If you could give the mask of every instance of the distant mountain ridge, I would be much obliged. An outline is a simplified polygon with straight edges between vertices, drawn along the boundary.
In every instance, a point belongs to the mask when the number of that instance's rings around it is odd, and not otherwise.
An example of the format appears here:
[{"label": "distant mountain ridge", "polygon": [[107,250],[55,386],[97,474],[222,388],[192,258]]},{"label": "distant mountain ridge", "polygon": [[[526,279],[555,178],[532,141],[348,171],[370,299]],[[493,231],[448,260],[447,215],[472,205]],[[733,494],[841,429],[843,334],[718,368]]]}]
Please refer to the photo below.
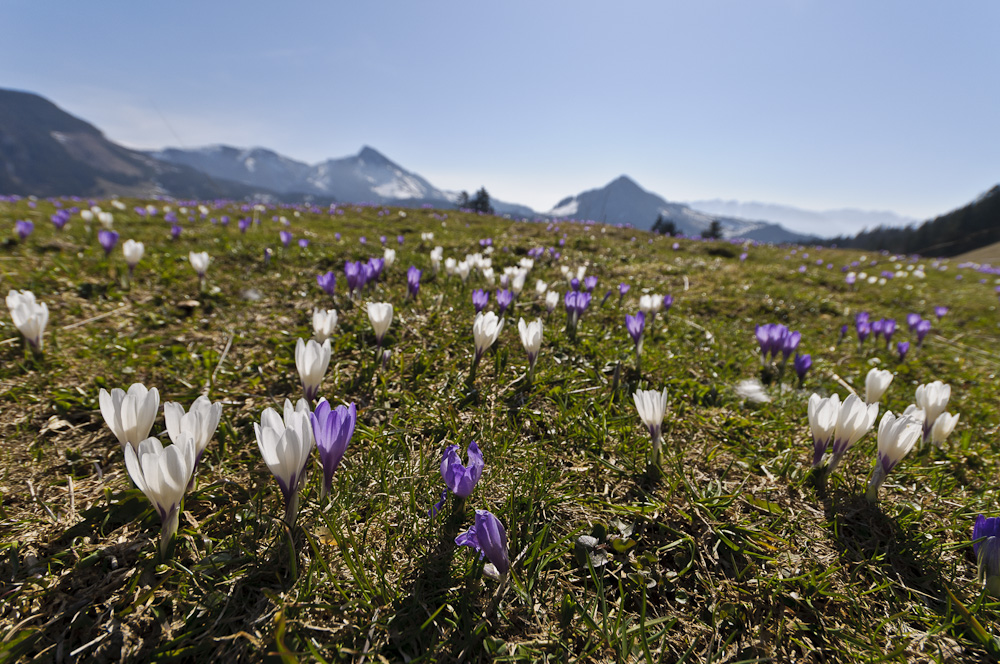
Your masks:
[{"label": "distant mountain ridge", "polygon": [[709,214],[748,219],[759,219],[781,224],[797,232],[807,232],[811,229],[822,228],[825,236],[836,234],[849,234],[858,230],[880,226],[903,226],[916,222],[916,219],[905,217],[889,211],[873,211],[847,208],[816,211],[778,204],[717,199],[692,201],[687,203],[691,208]]},{"label": "distant mountain ridge", "polygon": [[555,217],[569,217],[615,224],[628,223],[637,228],[649,230],[661,214],[667,221],[672,221],[682,234],[695,236],[708,229],[714,220],[719,220],[725,238],[743,238],[765,242],[801,242],[811,240],[812,236],[791,232],[777,224],[713,215],[700,212],[680,203],[669,202],[658,195],[643,189],[629,177],[622,175],[602,188],[589,190],[563,199],[545,214]]}]

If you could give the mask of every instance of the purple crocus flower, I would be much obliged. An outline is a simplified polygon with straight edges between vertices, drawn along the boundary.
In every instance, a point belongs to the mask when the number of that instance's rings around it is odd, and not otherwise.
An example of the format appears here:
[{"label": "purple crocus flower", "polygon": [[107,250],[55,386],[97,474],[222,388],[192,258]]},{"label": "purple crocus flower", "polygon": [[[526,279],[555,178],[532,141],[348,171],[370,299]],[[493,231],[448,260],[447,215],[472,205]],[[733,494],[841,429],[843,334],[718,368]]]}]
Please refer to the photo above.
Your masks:
[{"label": "purple crocus flower", "polygon": [[897,324],[895,319],[888,318],[882,320],[882,333],[887,345],[891,344],[892,337],[896,330]]},{"label": "purple crocus flower", "polygon": [[921,316],[916,313],[909,313],[906,317],[906,322],[908,327],[912,332],[916,326],[921,320]]},{"label": "purple crocus flower", "polygon": [[867,320],[856,322],[856,332],[859,343],[859,345],[863,344],[872,331],[872,326]]},{"label": "purple crocus flower", "polygon": [[923,342],[926,336],[931,330],[931,323],[929,320],[923,319],[915,326],[915,332],[917,339],[917,343],[918,347],[922,347]]},{"label": "purple crocus flower", "polygon": [[640,311],[633,315],[625,315],[626,328],[636,347],[637,354],[641,352],[641,348],[645,324],[645,316],[644,312]]},{"label": "purple crocus flower", "polygon": [[862,311],[855,315],[855,323],[863,322],[867,322],[866,323],[870,321],[870,314],[866,311]]},{"label": "purple crocus flower", "polygon": [[849,326],[846,323],[841,326],[838,341],[838,346],[843,340],[847,334]]},{"label": "purple crocus flower", "polygon": [[630,285],[625,282],[620,283],[618,288],[619,294],[619,305],[620,305],[624,296],[630,289]]},{"label": "purple crocus flower", "polygon": [[403,245],[404,243],[404,236],[402,235],[398,235],[397,237],[397,241],[398,245]]},{"label": "purple crocus flower", "polygon": [[470,546],[480,553],[480,560],[484,557],[492,563],[502,578],[508,573],[510,566],[505,527],[493,514],[485,510],[476,510],[475,524],[465,532],[458,535],[455,540],[457,546]]},{"label": "purple crocus flower", "polygon": [[273,255],[273,251],[268,247],[264,249],[264,262],[265,266],[269,265],[271,259]]},{"label": "purple crocus flower", "polygon": [[385,263],[384,258],[374,258],[369,259],[368,264],[371,268],[371,277],[369,280],[373,282],[379,279],[384,268]]},{"label": "purple crocus flower", "polygon": [[570,280],[570,286],[573,291],[579,292],[581,285],[580,280],[575,277]]},{"label": "purple crocus flower", "polygon": [[568,318],[568,324],[571,330],[575,331],[578,321],[589,306],[591,299],[591,293],[575,291],[567,291],[564,297],[564,303]]},{"label": "purple crocus flower", "polygon": [[286,230],[281,230],[279,233],[279,237],[281,242],[283,246],[287,248],[290,244],[293,238],[292,233]]},{"label": "purple crocus flower", "polygon": [[357,418],[356,406],[353,402],[348,408],[342,405],[332,408],[326,399],[322,399],[310,416],[313,432],[323,469],[322,497],[326,496],[332,488],[332,480],[334,473],[339,466],[355,429]]},{"label": "purple crocus flower", "polygon": [[34,229],[34,225],[32,221],[28,220],[17,220],[15,224],[15,229],[17,234],[22,242],[31,234]]},{"label": "purple crocus flower", "polygon": [[418,295],[420,287],[420,282],[423,271],[411,265],[408,269],[407,274],[407,283],[408,295],[415,300]]},{"label": "purple crocus flower", "polygon": [[980,514],[977,518],[972,532],[974,554],[977,558],[979,580],[983,582],[990,593],[996,596],[1000,591],[1000,549],[1000,518],[987,518]]},{"label": "purple crocus flower", "polygon": [[812,363],[811,356],[810,354],[796,354],[793,361],[793,367],[799,379],[800,383],[803,382],[806,374],[811,367]]},{"label": "purple crocus flower", "polygon": [[672,295],[668,294],[663,296],[662,302],[663,304],[662,308],[664,315],[671,309],[674,299]]},{"label": "purple crocus flower", "polygon": [[872,336],[877,340],[882,334],[884,326],[884,319],[879,319],[870,323],[870,327]]},{"label": "purple crocus flower", "polygon": [[739,258],[740,262],[745,262],[745,261],[748,257],[748,252],[744,252],[740,254]]},{"label": "purple crocus flower", "polygon": [[898,342],[897,347],[900,362],[905,361],[906,355],[910,347],[910,343],[907,341]]},{"label": "purple crocus flower", "polygon": [[178,224],[173,224],[171,227],[171,235],[172,239],[177,240],[180,236],[182,232],[182,227]]},{"label": "purple crocus flower", "polygon": [[607,301],[611,296],[613,292],[612,290],[608,290],[602,299],[601,304],[600,306],[603,307]]},{"label": "purple crocus flower", "polygon": [[[762,362],[766,362],[769,357],[773,359],[783,348],[785,338],[788,336],[789,332],[786,326],[776,323],[758,325],[755,329],[755,335],[760,346]],[[799,340],[795,340],[796,347]]]},{"label": "purple crocus flower", "polygon": [[512,304],[513,298],[513,291],[506,289],[499,289],[496,294],[496,299],[498,310],[498,315],[503,316],[508,307]]},{"label": "purple crocus flower", "polygon": [[70,219],[70,214],[65,210],[60,210],[51,216],[50,220],[56,228],[58,230],[62,230],[69,221]]},{"label": "purple crocus flower", "polygon": [[385,235],[381,235],[383,236],[380,236],[380,243],[383,245],[385,245],[387,240],[387,238]]},{"label": "purple crocus flower", "polygon": [[241,234],[245,234],[251,225],[253,221],[249,218],[243,217],[238,222],[238,227]]},{"label": "purple crocus flower", "polygon": [[336,282],[336,275],[331,271],[326,272],[328,273],[317,275],[317,283],[327,294],[333,296],[335,292]]},{"label": "purple crocus flower", "polygon": [[358,262],[346,261],[344,270],[348,285],[348,289],[350,293],[358,293],[364,284],[365,274],[362,263]]},{"label": "purple crocus flower", "polygon": [[476,442],[472,441],[468,448],[468,466],[462,465],[458,445],[452,445],[447,448],[441,462],[440,471],[446,485],[458,498],[463,499],[468,498],[472,493],[482,474],[484,467],[484,459]]},{"label": "purple crocus flower", "polygon": [[309,240],[305,238],[302,238],[298,240],[298,244],[301,249],[305,249],[307,248],[309,244]]},{"label": "purple crocus flower", "polygon": [[595,276],[591,275],[584,278],[583,287],[585,291],[589,293],[593,293],[593,291],[596,287],[599,279]]},{"label": "purple crocus flower", "polygon": [[104,250],[107,258],[115,247],[119,238],[119,234],[115,231],[106,229],[101,229],[98,233],[98,241]]},{"label": "purple crocus flower", "polygon": [[361,236],[359,239],[359,242],[363,245],[364,245],[368,242],[367,241],[365,236]]},{"label": "purple crocus flower", "polygon": [[481,312],[487,306],[489,299],[489,293],[481,289],[475,289],[472,294],[472,301],[477,314]]},{"label": "purple crocus flower", "polygon": [[[342,237],[341,233],[340,232],[336,232],[334,236],[336,241],[341,241]],[[342,214],[342,211],[338,211],[341,212]]]},{"label": "purple crocus flower", "polygon": [[783,362],[787,362],[792,353],[796,351],[799,345],[801,338],[801,333],[797,331],[789,332],[781,337],[780,343],[780,347],[783,357]]},{"label": "purple crocus flower", "polygon": [[933,308],[935,314],[939,320],[943,318],[948,312],[949,308],[945,306],[937,306]]}]

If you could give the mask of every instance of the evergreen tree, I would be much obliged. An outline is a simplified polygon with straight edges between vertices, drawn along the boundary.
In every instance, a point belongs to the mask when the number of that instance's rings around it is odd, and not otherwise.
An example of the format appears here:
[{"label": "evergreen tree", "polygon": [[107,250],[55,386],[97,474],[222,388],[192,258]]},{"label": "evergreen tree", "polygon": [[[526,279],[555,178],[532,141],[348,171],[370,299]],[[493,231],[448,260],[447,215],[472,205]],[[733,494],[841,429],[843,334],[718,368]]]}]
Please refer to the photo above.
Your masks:
[{"label": "evergreen tree", "polygon": [[662,214],[659,214],[652,227],[652,231],[659,234],[667,235],[672,237],[678,234],[676,224],[672,221],[665,219]]},{"label": "evergreen tree", "polygon": [[717,220],[713,220],[711,223],[709,228],[701,233],[701,237],[705,239],[720,239],[722,236],[722,232],[721,223]]},{"label": "evergreen tree", "polygon": [[482,187],[476,193],[474,198],[468,203],[469,207],[475,211],[487,214],[493,214],[494,210],[491,204],[489,195],[484,186]]}]

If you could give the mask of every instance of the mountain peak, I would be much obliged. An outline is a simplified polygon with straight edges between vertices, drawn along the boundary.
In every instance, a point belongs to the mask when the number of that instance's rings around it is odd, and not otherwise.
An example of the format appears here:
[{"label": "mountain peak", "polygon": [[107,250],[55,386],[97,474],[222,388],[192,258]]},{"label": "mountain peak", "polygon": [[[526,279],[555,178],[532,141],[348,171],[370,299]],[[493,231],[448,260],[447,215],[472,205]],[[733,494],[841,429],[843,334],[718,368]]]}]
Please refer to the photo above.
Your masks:
[{"label": "mountain peak", "polygon": [[626,188],[630,189],[641,190],[641,187],[633,180],[628,176],[623,174],[609,183],[606,188],[624,189]]},{"label": "mountain peak", "polygon": [[373,148],[367,145],[362,147],[357,156],[358,159],[366,163],[373,165],[392,165],[392,162],[382,154]]}]

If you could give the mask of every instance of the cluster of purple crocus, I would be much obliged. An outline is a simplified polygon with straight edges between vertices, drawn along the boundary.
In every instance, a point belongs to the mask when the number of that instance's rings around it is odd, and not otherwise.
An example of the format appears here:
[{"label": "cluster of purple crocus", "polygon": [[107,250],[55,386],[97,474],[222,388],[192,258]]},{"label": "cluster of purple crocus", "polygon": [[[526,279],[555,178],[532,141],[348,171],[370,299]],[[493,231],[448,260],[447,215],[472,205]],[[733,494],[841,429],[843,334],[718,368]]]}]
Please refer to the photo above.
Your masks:
[{"label": "cluster of purple crocus", "polygon": [[15,230],[21,242],[25,241],[34,229],[34,223],[29,220],[17,220],[15,224]]},{"label": "cluster of purple crocus", "polygon": [[50,220],[57,230],[62,230],[71,219],[71,213],[65,209],[60,209],[50,216]]},{"label": "cluster of purple crocus", "polygon": [[[440,471],[447,488],[443,492],[441,500],[429,511],[433,518],[444,506],[449,490],[458,498],[456,513],[461,513],[467,498],[471,495],[483,472],[485,465],[484,459],[476,442],[472,441],[468,448],[468,466],[462,463],[457,445],[452,445],[447,448],[441,462]],[[493,565],[501,579],[509,572],[510,565],[505,528],[498,518],[489,511],[476,509],[474,525],[454,539],[457,546],[468,546],[478,551],[481,561],[484,557]]]},{"label": "cluster of purple crocus", "polygon": [[801,384],[812,364],[811,355],[807,354],[799,354],[797,350],[801,340],[801,333],[797,331],[791,331],[785,325],[778,323],[771,323],[756,326],[755,333],[760,349],[762,364],[766,367],[769,362],[776,362],[779,354],[782,356],[779,369],[782,373],[789,358],[795,353],[793,367]]},{"label": "cluster of purple crocus", "polygon": [[346,261],[344,270],[348,286],[349,293],[353,295],[357,295],[367,286],[374,285],[379,278],[384,267],[384,258],[370,258],[367,262],[361,261],[354,262],[350,261]]}]

